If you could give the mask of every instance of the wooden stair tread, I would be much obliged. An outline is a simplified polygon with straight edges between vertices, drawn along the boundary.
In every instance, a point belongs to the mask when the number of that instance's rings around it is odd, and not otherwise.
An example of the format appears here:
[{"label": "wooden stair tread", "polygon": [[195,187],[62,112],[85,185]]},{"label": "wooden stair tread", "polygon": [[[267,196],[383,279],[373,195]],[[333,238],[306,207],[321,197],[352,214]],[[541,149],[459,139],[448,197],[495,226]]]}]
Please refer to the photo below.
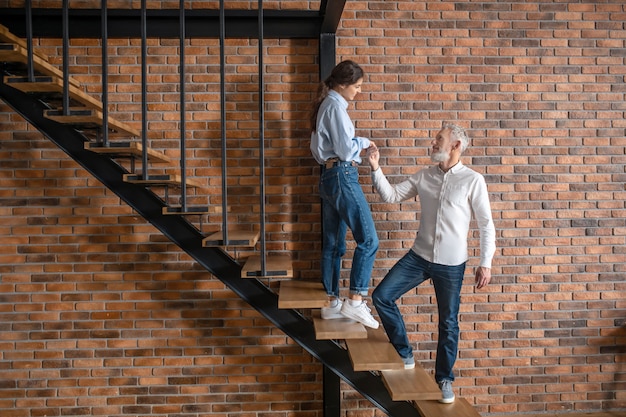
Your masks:
[{"label": "wooden stair tread", "polygon": [[203,247],[235,246],[254,247],[260,238],[260,233],[257,231],[239,231],[236,230],[228,232],[228,241],[224,241],[224,235],[222,231],[216,232],[208,236],[203,239]]},{"label": "wooden stair tread", "polygon": [[[101,111],[96,109],[84,108],[71,108],[68,115],[63,114],[63,109],[48,110],[44,111],[44,117],[62,124],[79,125],[87,128],[92,127],[102,127],[104,117]],[[136,137],[140,136],[140,132],[126,124],[109,117],[108,120],[110,130]]]},{"label": "wooden stair tread", "polygon": [[457,396],[454,402],[450,404],[444,404],[440,403],[436,400],[419,400],[415,401],[415,406],[423,417],[481,417],[474,407],[466,400]]},{"label": "wooden stair tread", "polygon": [[321,318],[319,311],[313,317],[316,340],[354,339],[365,339],[368,335],[364,325],[351,319],[345,318],[325,320]]},{"label": "wooden stair tread", "polygon": [[327,303],[328,297],[321,283],[317,282],[300,280],[285,280],[280,282],[279,296],[278,301],[278,308],[283,309],[314,308],[321,308]]},{"label": "wooden stair tread", "polygon": [[[28,64],[28,57],[27,48],[12,42],[10,43],[3,43],[0,49],[0,61],[9,62],[17,62],[26,65]],[[54,76],[63,79],[63,72],[49,63],[47,59],[44,59],[36,54],[33,54],[33,62],[35,71],[45,75]],[[79,88],[81,84],[70,76],[69,83]]]},{"label": "wooden stair tread", "polygon": [[[85,142],[84,149],[101,154],[108,154],[113,157],[130,157],[141,160],[143,147],[141,142],[110,142],[107,147],[101,143],[89,142]],[[147,151],[149,161],[157,163],[171,163],[171,158],[164,154],[149,147]]]},{"label": "wooden stair tread", "polygon": [[435,380],[420,366],[417,363],[414,369],[407,370],[403,369],[399,370],[384,370],[381,372],[383,382],[394,401],[438,400],[441,396],[441,392]]},{"label": "wooden stair tread", "polygon": [[[182,186],[182,177],[179,175],[152,175],[147,179],[143,179],[141,175],[135,174],[124,174],[123,179],[125,182],[150,186]],[[190,179],[186,179],[186,186],[196,187],[200,187],[204,186],[200,183]]]},{"label": "wooden stair tread", "polygon": [[392,345],[389,341],[385,332],[380,326],[378,329],[367,328],[368,335],[367,339],[347,339],[346,343],[353,367],[355,371],[375,371],[404,369],[404,365],[400,357]]},{"label": "wooden stair tread", "polygon": [[[14,88],[26,93],[50,93],[63,94],[63,82],[62,78],[47,75],[45,76],[37,76],[33,81],[29,81],[28,77],[20,76],[4,76],[4,83]],[[80,88],[74,85],[70,84],[69,89],[70,98],[87,107],[94,108],[99,110],[103,110],[103,103],[86,93]]]},{"label": "wooden stair tread", "polygon": [[269,277],[292,278],[293,276],[293,270],[291,257],[286,255],[273,255],[271,256],[266,256],[265,270],[265,274],[262,274],[261,267],[261,256],[250,256],[246,261],[242,269],[241,274],[241,278],[265,278]]},{"label": "wooden stair tread", "polygon": [[[12,33],[10,31],[6,26],[0,24],[0,41],[10,43],[16,44],[20,46],[26,50],[28,46],[26,41],[16,36]],[[48,56],[44,54],[39,51],[33,50],[33,54],[38,56],[43,59],[47,61],[48,60]]]}]

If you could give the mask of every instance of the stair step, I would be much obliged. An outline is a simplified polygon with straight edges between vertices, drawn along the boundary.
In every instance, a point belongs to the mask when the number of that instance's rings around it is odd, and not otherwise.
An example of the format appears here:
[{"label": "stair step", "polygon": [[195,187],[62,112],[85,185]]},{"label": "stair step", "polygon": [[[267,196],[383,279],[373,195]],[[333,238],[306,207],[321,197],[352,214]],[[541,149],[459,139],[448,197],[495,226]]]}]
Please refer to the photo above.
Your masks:
[{"label": "stair step", "polygon": [[221,247],[225,246],[254,247],[260,238],[260,233],[257,231],[228,231],[228,241],[225,241],[223,232],[219,231],[203,239],[203,247]]},{"label": "stair step", "polygon": [[331,319],[327,320],[322,319],[320,314],[318,311],[313,317],[316,340],[354,339],[364,339],[368,336],[366,328],[360,323],[348,318]]},{"label": "stair step", "polygon": [[346,343],[353,367],[354,371],[375,371],[404,369],[404,365],[399,355],[389,341],[385,331],[380,327],[376,329],[367,328],[368,335],[367,339],[347,339]]},{"label": "stair step", "polygon": [[221,207],[213,206],[187,206],[184,211],[182,206],[170,206],[166,207],[163,207],[162,214],[167,215],[199,215],[219,213],[221,212]]},{"label": "stair step", "polygon": [[[73,108],[69,110],[69,114],[65,116],[63,109],[46,110],[44,113],[44,117],[57,122],[64,124],[80,126],[87,129],[92,128],[101,128],[103,125],[103,121],[104,117],[101,111],[96,109],[82,108]],[[115,133],[125,134],[136,137],[140,136],[140,132],[126,124],[110,117],[108,118],[109,128]]]},{"label": "stair step", "polygon": [[[53,93],[59,95],[59,100],[62,99],[63,89],[63,82],[62,78],[47,75],[45,76],[36,76],[31,82],[28,77],[20,76],[4,76],[4,83],[14,88],[26,93]],[[74,85],[70,84],[68,90],[71,99],[87,107],[94,108],[99,110],[103,110],[103,103],[87,94],[80,88]]]},{"label": "stair step", "polygon": [[272,256],[266,256],[265,274],[262,273],[261,266],[261,256],[250,256],[243,267],[241,273],[241,278],[267,278],[271,277],[282,278],[293,278],[293,272],[292,261],[290,257],[286,255],[274,255]]},{"label": "stair step", "polygon": [[436,400],[421,400],[415,401],[415,405],[422,417],[481,417],[480,415],[472,405],[463,398],[457,398],[452,404],[444,404],[440,403]]},{"label": "stair step", "polygon": [[[3,42],[16,44],[20,46],[26,50],[28,46],[26,41],[18,37],[11,33],[9,29],[5,25],[0,25],[0,41]],[[33,54],[47,61],[49,60],[48,56],[38,51],[34,50]]]},{"label": "stair step", "polygon": [[[28,54],[26,46],[23,46],[13,41],[0,39],[9,43],[4,43],[0,44],[0,61],[5,62],[13,62],[20,63],[24,65],[28,65]],[[33,53],[33,62],[35,71],[41,74],[63,78],[63,72],[49,63],[47,57],[43,58],[40,53]],[[80,87],[80,83],[72,77],[69,78],[69,83],[76,87]]]},{"label": "stair step", "polygon": [[381,373],[384,384],[391,395],[393,401],[438,400],[441,396],[441,392],[435,380],[417,363],[414,369],[407,370],[403,369],[399,370],[383,370]]},{"label": "stair step", "polygon": [[319,308],[323,307],[328,302],[328,297],[321,283],[317,282],[300,280],[285,280],[280,282],[278,305],[279,309]]},{"label": "stair step", "polygon": [[[152,175],[147,179],[143,179],[141,175],[135,174],[123,174],[123,181],[130,183],[143,185],[148,186],[171,186],[180,187],[182,184],[182,177],[179,175]],[[197,187],[201,187],[204,186],[200,183],[190,179],[186,179],[186,186]]]},{"label": "stair step", "polygon": [[[142,144],[139,142],[110,142],[106,147],[103,143],[85,142],[84,149],[101,154],[106,154],[113,158],[127,158],[142,159]],[[148,160],[157,163],[171,163],[171,158],[164,154],[151,148],[147,149]]]}]

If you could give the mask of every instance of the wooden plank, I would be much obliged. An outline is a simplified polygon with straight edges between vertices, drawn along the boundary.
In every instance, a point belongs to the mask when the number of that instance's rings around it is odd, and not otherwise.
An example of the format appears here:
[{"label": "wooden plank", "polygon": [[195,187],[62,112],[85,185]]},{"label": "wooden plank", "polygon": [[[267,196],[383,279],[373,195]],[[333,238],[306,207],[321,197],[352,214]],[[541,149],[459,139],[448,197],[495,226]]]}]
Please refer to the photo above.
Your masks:
[{"label": "wooden plank", "polygon": [[320,282],[297,280],[285,280],[280,283],[278,306],[279,309],[304,308],[321,308],[327,303],[328,297],[325,290]]},{"label": "wooden plank", "polygon": [[[155,175],[151,176],[147,179],[143,179],[141,175],[133,174],[124,174],[122,179],[126,182],[130,183],[143,185],[148,186],[171,186],[180,187],[182,183],[182,178],[178,175]],[[187,178],[186,183],[187,186],[196,187],[201,187],[203,185]]]},{"label": "wooden plank", "polygon": [[[63,79],[53,76],[37,76],[33,81],[29,81],[28,77],[18,76],[4,76],[4,83],[14,88],[27,93],[54,93],[62,95],[64,93],[63,88]],[[103,103],[86,93],[80,88],[74,85],[70,84],[68,89],[71,99],[87,107],[96,109],[102,111],[103,107]]]},{"label": "wooden plank", "polygon": [[[26,41],[18,37],[12,33],[10,31],[6,26],[0,24],[0,41],[10,43],[16,44],[20,46],[25,49],[27,49],[28,45]],[[33,50],[33,53],[42,59],[48,61],[48,56],[36,50]]]},{"label": "wooden plank", "polygon": [[316,340],[354,339],[365,339],[368,335],[365,326],[360,323],[348,318],[332,319],[324,321],[318,311],[313,317]]},{"label": "wooden plank", "polygon": [[[87,128],[92,127],[102,127],[104,117],[101,111],[96,109],[82,108],[71,108],[68,115],[63,114],[63,110],[61,109],[48,110],[44,111],[44,117],[62,124],[75,125]],[[109,127],[112,131],[136,137],[140,137],[140,132],[126,124],[109,117],[108,120]]]},{"label": "wooden plank", "polygon": [[293,270],[291,257],[286,255],[273,255],[271,256],[266,256],[265,274],[262,274],[261,267],[261,256],[250,256],[246,261],[242,269],[241,274],[241,278],[267,278],[271,277],[282,278],[293,278]]},{"label": "wooden plank", "polygon": [[243,247],[254,247],[260,237],[260,233],[257,231],[240,231],[234,230],[228,232],[228,241],[224,241],[224,236],[222,231],[216,232],[209,236],[203,239],[203,247],[209,247],[236,246]]},{"label": "wooden plank", "polygon": [[404,363],[394,348],[389,341],[386,334],[382,328],[375,329],[367,328],[368,339],[348,339],[346,342],[354,370],[357,371],[376,371],[400,369],[404,370]]},{"label": "wooden plank", "polygon": [[[85,142],[84,149],[101,154],[107,154],[113,157],[125,157],[139,159],[143,158],[142,151],[143,147],[141,143],[137,141],[135,142],[110,142],[107,147],[101,143]],[[172,159],[163,153],[148,147],[147,152],[149,161],[157,163],[170,163]]]},{"label": "wooden plank", "polygon": [[415,401],[415,405],[422,417],[481,417],[474,407],[463,398],[457,398],[452,404],[444,404],[440,403],[436,400],[423,400]]},{"label": "wooden plank", "polygon": [[394,401],[437,400],[441,398],[441,392],[435,380],[420,366],[417,363],[414,369],[406,370],[382,370],[382,376],[383,382]]},{"label": "wooden plank", "polygon": [[[28,54],[26,48],[14,43],[4,43],[0,49],[0,61],[11,62],[17,62],[26,65],[28,64]],[[34,68],[36,72],[46,75],[54,76],[63,79],[63,72],[49,63],[47,59],[42,58],[36,54],[33,54],[33,60]],[[76,80],[70,77],[68,82],[76,87],[80,87],[80,83]]]}]

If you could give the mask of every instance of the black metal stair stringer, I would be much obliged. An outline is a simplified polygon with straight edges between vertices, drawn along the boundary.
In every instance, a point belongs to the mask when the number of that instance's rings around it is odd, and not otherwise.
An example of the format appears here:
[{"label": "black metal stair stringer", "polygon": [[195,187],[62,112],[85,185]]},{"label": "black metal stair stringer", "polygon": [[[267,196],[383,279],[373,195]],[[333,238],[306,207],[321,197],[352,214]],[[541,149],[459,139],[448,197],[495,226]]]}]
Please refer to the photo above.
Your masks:
[{"label": "black metal stair stringer", "polygon": [[221,249],[202,247],[203,234],[182,216],[162,215],[164,204],[160,198],[143,186],[124,182],[122,178],[127,171],[107,156],[85,150],[84,145],[86,138],[76,130],[43,117],[44,105],[34,97],[6,85],[0,76],[0,98],[85,169],[195,260],[282,331],[330,369],[376,406],[392,417],[420,417],[417,409],[408,402],[392,400],[380,377],[368,372],[357,372],[353,370],[347,351],[331,341],[316,340],[312,322],[293,309],[278,309],[278,296],[257,279],[240,279],[241,266]]}]

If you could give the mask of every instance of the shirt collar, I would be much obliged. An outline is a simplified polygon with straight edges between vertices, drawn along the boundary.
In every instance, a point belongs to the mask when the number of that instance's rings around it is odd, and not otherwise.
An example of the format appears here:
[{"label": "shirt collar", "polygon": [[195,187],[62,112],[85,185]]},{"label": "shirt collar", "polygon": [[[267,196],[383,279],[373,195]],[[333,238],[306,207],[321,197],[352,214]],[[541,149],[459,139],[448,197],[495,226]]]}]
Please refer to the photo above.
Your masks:
[{"label": "shirt collar", "polygon": [[[454,166],[447,171],[449,173],[456,173],[460,170],[462,169],[463,165],[461,161],[459,160]],[[437,171],[441,173],[441,174],[445,174],[447,172],[444,172],[440,167],[438,163],[436,166]]]},{"label": "shirt collar", "polygon": [[349,104],[338,92],[332,89],[331,89],[327,95],[337,100],[342,104],[343,104],[345,108],[347,108]]}]

